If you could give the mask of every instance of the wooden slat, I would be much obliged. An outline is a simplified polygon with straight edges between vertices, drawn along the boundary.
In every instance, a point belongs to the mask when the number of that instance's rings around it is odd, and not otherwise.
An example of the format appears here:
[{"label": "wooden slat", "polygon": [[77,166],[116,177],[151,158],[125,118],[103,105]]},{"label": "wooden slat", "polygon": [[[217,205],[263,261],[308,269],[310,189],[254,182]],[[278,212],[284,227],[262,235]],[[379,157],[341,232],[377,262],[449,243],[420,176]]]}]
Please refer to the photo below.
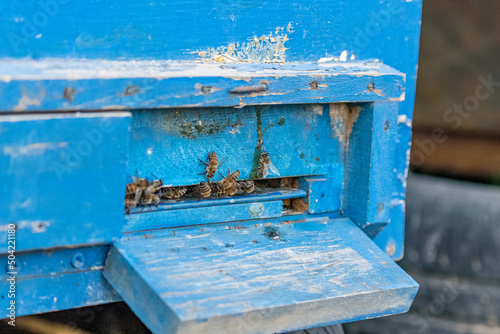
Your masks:
[{"label": "wooden slat", "polygon": [[40,61],[0,61],[0,90],[9,93],[0,95],[0,111],[56,110],[87,110],[104,109],[189,107],[261,105],[351,101],[355,102],[378,101],[404,101],[405,75],[380,63],[373,62],[298,64],[294,65],[282,64],[233,64],[229,66],[199,62],[183,62],[111,61],[44,60]]},{"label": "wooden slat", "polygon": [[[0,190],[0,212],[0,241],[7,246],[7,232],[9,224],[16,224],[16,251],[20,250],[112,242],[113,238],[120,236],[123,222],[123,194],[126,174],[125,170],[128,133],[131,113],[118,112],[113,113],[59,114],[44,114],[0,116],[0,140],[2,147],[0,154],[0,180],[3,185]],[[7,252],[6,246],[0,252]]]},{"label": "wooden slat", "polygon": [[283,203],[280,199],[273,201],[262,201],[245,203],[214,206],[206,206],[196,207],[174,210],[144,212],[143,214],[136,214],[127,216],[127,221],[123,229],[124,232],[130,232],[182,226],[206,224],[224,222],[281,217],[283,210]]},{"label": "wooden slat", "polygon": [[221,229],[214,227],[176,229],[175,233],[161,233],[156,237],[125,240],[112,246],[104,271],[105,276],[131,308],[154,333],[271,333],[307,328],[403,312],[408,309],[419,286],[406,274],[354,224],[347,219],[325,220],[283,224],[250,223],[235,229]]}]

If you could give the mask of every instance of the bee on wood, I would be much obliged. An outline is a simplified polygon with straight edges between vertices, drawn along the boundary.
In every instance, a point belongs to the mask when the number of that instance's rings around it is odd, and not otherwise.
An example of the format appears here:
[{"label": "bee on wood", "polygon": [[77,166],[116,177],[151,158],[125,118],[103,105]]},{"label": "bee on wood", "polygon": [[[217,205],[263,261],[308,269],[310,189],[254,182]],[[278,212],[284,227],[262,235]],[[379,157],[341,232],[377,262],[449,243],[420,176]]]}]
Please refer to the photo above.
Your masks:
[{"label": "bee on wood", "polygon": [[217,156],[216,152],[212,152],[208,154],[208,163],[203,162],[200,158],[199,161],[207,167],[204,173],[200,173],[199,175],[203,175],[206,174],[207,180],[207,182],[214,177],[218,169],[225,162],[223,161],[219,162],[218,156]]},{"label": "bee on wood", "polygon": [[226,190],[222,188],[222,186],[221,182],[217,182],[213,183],[210,183],[211,193],[214,197],[221,197],[226,195],[227,193],[227,191]]},{"label": "bee on wood", "polygon": [[226,194],[230,196],[232,196],[236,194],[240,189],[239,184],[238,185],[235,181],[227,190],[226,188]]},{"label": "bee on wood", "polygon": [[243,181],[238,181],[239,188],[246,193],[252,193],[254,190],[255,186],[253,181],[251,180],[245,180]]},{"label": "bee on wood", "polygon": [[144,190],[148,187],[149,183],[147,179],[142,178],[138,177],[133,177],[133,182],[130,183],[126,185],[126,198],[134,200],[137,206],[137,204]]},{"label": "bee on wood", "polygon": [[237,180],[239,176],[239,170],[237,170],[232,173],[228,170],[228,174],[225,178],[222,174],[218,173],[223,177],[223,179],[221,182],[220,180],[220,184],[223,190],[225,190],[231,187]]},{"label": "bee on wood", "polygon": [[200,196],[204,198],[209,197],[211,194],[211,188],[209,183],[207,182],[201,181],[199,185],[197,187],[197,191]]},{"label": "bee on wood", "polygon": [[181,196],[185,195],[189,188],[185,187],[161,187],[158,194],[163,198],[172,199],[180,198]]},{"label": "bee on wood", "polygon": [[139,202],[134,200],[136,199],[129,198],[125,198],[125,208],[128,214],[129,212],[130,214],[130,210],[136,207],[138,203]]},{"label": "bee on wood", "polygon": [[266,177],[270,169],[274,174],[280,176],[280,174],[278,170],[272,163],[268,153],[266,152],[262,152],[262,153],[259,160],[259,167],[257,170],[257,176],[260,180]]},{"label": "bee on wood", "polygon": [[163,181],[160,179],[158,180],[156,180],[149,182],[148,186],[144,189],[143,194],[143,196],[149,196],[150,194],[154,194],[158,192],[159,190],[163,185]]},{"label": "bee on wood", "polygon": [[140,200],[139,201],[139,205],[147,206],[149,205],[153,205],[158,206],[159,201],[160,203],[160,197],[153,193],[144,193]]}]

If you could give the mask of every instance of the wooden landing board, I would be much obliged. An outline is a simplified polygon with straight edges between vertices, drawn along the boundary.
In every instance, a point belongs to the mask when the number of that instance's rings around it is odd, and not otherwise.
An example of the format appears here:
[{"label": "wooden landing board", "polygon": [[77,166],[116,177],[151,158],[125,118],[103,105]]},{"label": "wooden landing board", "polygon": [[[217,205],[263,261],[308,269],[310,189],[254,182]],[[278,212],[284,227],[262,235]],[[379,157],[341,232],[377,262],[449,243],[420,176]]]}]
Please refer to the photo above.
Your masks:
[{"label": "wooden landing board", "polygon": [[408,309],[419,286],[405,273],[354,224],[348,219],[325,219],[288,224],[263,223],[242,225],[237,229],[220,229],[216,227],[176,229],[174,233],[159,232],[155,237],[124,240],[112,246],[103,274],[131,308],[154,333],[273,333],[351,321],[404,312]]}]

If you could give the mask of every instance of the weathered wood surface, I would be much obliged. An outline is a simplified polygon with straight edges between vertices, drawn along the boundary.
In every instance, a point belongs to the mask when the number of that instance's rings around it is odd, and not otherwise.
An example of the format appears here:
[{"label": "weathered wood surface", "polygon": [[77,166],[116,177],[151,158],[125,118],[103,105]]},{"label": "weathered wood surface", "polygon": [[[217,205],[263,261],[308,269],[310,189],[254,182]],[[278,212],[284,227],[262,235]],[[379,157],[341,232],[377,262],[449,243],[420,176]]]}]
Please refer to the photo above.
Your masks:
[{"label": "weathered wood surface", "polygon": [[346,141],[344,188],[342,207],[344,216],[349,218],[373,237],[377,236],[382,228],[393,229],[384,236],[379,237],[377,244],[384,250],[390,249],[389,254],[395,258],[401,258],[403,254],[403,224],[399,221],[395,221],[392,228],[390,221],[391,209],[393,205],[399,198],[391,179],[395,164],[395,157],[396,145],[398,104],[394,103],[364,105],[362,108],[350,107],[340,104],[331,104],[330,109],[331,114],[343,115],[344,122],[351,125],[350,135]]},{"label": "weathered wood surface", "polygon": [[175,234],[125,240],[112,246],[104,271],[105,276],[133,310],[154,333],[271,333],[362,319],[407,311],[419,286],[405,273],[359,229],[347,219],[289,224],[248,224],[236,229],[213,230],[208,226],[202,230],[196,228],[176,229]]},{"label": "weathered wood surface", "polygon": [[[0,242],[7,246],[7,226],[12,223],[17,226],[16,239],[16,251],[21,250],[100,243],[111,243],[113,239],[120,236],[123,223],[123,198],[128,131],[130,123],[130,114],[123,112],[118,113],[48,114],[0,116],[0,140],[2,147],[0,154],[0,180],[2,184],[0,195],[2,199],[0,206]],[[0,252],[6,252],[8,247],[3,247]]]},{"label": "weathered wood surface", "polygon": [[[120,295],[114,290],[103,276],[102,270],[91,270],[77,273],[49,276],[45,276],[34,279],[21,280],[16,283],[16,316],[35,314],[88,306],[121,301]],[[6,310],[8,306],[9,298],[5,297],[5,299],[0,300],[0,305]],[[8,292],[9,286],[5,280],[0,283],[2,291]],[[6,316],[5,312],[2,317]]]},{"label": "weathered wood surface", "polygon": [[[268,152],[271,160],[278,170],[281,177],[320,174],[327,174],[334,165],[343,162],[345,132],[336,131],[337,117],[329,113],[328,105],[314,104],[306,105],[260,106],[251,106],[240,109],[218,108],[206,108],[176,109],[172,111],[161,110],[134,112],[132,121],[129,148],[128,175],[154,176],[163,180],[164,184],[173,186],[195,184],[207,179],[205,175],[198,175],[206,170],[200,159],[206,162],[208,154],[212,151],[216,152],[220,162],[226,160],[219,170],[226,175],[228,170],[240,170],[240,180],[249,179],[252,171],[258,168],[261,150]],[[222,180],[221,176],[216,174],[215,181]],[[279,176],[270,172],[268,178]]]},{"label": "weathered wood surface", "polygon": [[283,211],[283,203],[280,199],[273,201],[262,201],[246,203],[198,207],[160,211],[156,211],[148,212],[146,208],[144,213],[127,216],[127,221],[123,228],[123,232],[128,232],[148,230],[181,226],[207,224],[223,222],[229,222],[256,219],[262,219],[280,217]]},{"label": "weathered wood surface", "polygon": [[1,111],[58,110],[80,110],[142,108],[200,107],[215,106],[239,106],[265,104],[329,103],[333,102],[400,101],[404,100],[405,75],[381,63],[375,62],[361,62],[343,63],[333,62],[298,64],[233,64],[229,65],[162,61],[119,61],[47,60],[35,62],[25,60],[21,61],[0,61],[0,89],[6,93],[0,96]]}]

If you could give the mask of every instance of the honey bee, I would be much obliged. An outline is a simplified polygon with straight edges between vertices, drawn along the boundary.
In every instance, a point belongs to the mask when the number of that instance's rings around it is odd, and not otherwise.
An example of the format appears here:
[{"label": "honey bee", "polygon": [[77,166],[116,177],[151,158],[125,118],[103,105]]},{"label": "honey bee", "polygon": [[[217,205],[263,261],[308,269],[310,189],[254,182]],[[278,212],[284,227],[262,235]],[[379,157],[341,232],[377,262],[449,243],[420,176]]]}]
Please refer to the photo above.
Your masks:
[{"label": "honey bee", "polygon": [[201,163],[205,165],[206,169],[204,173],[201,173],[198,175],[202,175],[206,174],[207,180],[207,182],[214,177],[216,173],[218,168],[225,162],[221,161],[219,165],[219,160],[217,155],[216,152],[212,152],[208,154],[208,163],[203,162],[201,159],[199,159]]},{"label": "honey bee", "polygon": [[211,193],[214,197],[218,197],[225,196],[227,193],[227,191],[222,188],[222,186],[221,182],[216,182],[214,183],[210,183]]},{"label": "honey bee", "polygon": [[280,176],[278,169],[273,165],[270,158],[268,153],[266,152],[262,152],[262,153],[259,160],[259,167],[257,170],[257,176],[260,180],[266,177],[270,169],[274,174]]},{"label": "honey bee", "polygon": [[189,188],[185,187],[161,187],[158,194],[163,198],[172,199],[180,198],[181,196],[185,195]]},{"label": "honey bee", "polygon": [[239,186],[240,189],[247,193],[251,193],[254,191],[255,185],[254,187],[254,182],[251,180],[246,180],[242,181],[239,181],[237,182]]},{"label": "honey bee", "polygon": [[210,196],[211,194],[211,188],[209,183],[207,182],[201,181],[199,185],[197,187],[197,191],[201,197],[205,198]]},{"label": "honey bee", "polygon": [[136,207],[138,203],[139,202],[134,200],[136,199],[129,198],[125,198],[125,208],[127,211],[128,214],[130,211],[130,209],[132,209]]},{"label": "honey bee", "polygon": [[159,196],[158,196],[153,193],[144,193],[140,200],[138,204],[141,205],[145,206],[153,204],[153,205],[158,206],[158,204],[160,201],[160,200]]},{"label": "honey bee", "polygon": [[163,185],[163,182],[160,178],[159,180],[155,180],[150,182],[144,190],[143,192],[143,196],[149,196],[150,194],[154,194],[159,191],[160,187],[164,186]]},{"label": "honey bee", "polygon": [[230,196],[232,196],[236,194],[240,189],[239,185],[237,183],[233,183],[230,187],[226,189],[226,194]]},{"label": "honey bee", "polygon": [[228,170],[228,174],[225,178],[222,174],[218,173],[223,177],[223,179],[220,183],[222,189],[225,190],[231,187],[237,180],[239,176],[239,170],[237,170],[232,173]]},{"label": "honey bee", "polygon": [[126,198],[130,199],[134,198],[133,199],[136,203],[137,204],[144,190],[148,187],[149,183],[147,179],[137,177],[133,177],[133,182],[130,183],[126,185]]}]

